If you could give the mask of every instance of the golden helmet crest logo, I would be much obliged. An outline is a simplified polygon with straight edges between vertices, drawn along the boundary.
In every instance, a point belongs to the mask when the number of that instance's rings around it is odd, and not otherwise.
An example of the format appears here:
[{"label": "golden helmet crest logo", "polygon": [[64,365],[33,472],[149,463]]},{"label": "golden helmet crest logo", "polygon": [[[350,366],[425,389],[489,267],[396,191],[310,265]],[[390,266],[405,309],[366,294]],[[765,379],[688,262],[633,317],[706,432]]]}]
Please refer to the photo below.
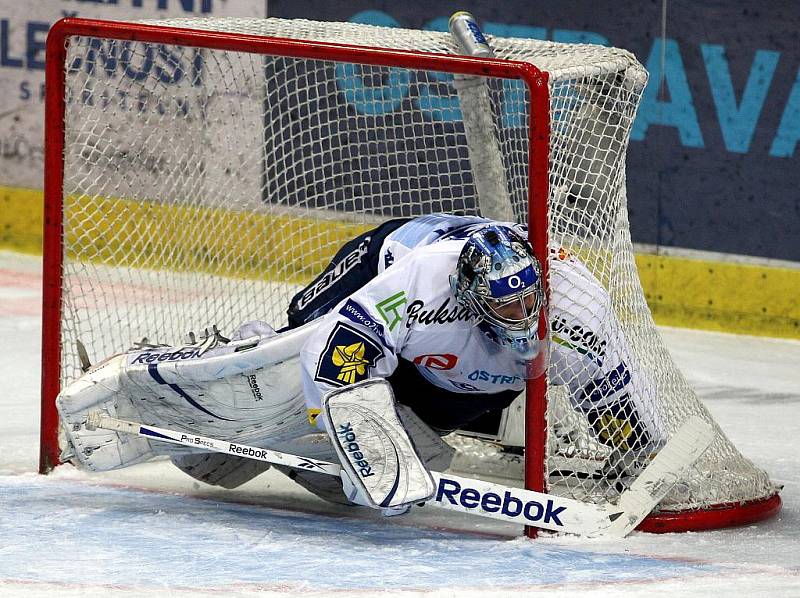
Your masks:
[{"label": "golden helmet crest logo", "polygon": [[363,376],[366,372],[368,361],[364,359],[365,351],[365,346],[363,342],[357,342],[347,346],[340,345],[335,347],[332,356],[332,363],[341,368],[339,374],[335,377],[346,384],[353,384],[359,376]]}]

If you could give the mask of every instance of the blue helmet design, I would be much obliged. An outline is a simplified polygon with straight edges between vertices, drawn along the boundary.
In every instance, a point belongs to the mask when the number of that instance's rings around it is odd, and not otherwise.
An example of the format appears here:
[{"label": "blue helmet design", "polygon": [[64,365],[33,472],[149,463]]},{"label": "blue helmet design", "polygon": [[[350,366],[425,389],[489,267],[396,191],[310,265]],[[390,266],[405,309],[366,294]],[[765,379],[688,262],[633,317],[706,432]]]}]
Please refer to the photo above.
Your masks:
[{"label": "blue helmet design", "polygon": [[454,274],[450,278],[451,288],[457,300],[477,318],[482,329],[497,343],[510,347],[525,359],[531,359],[537,355],[541,347],[538,331],[539,314],[543,301],[541,278],[541,267],[527,240],[509,226],[499,225],[489,225],[471,234],[461,251]]}]

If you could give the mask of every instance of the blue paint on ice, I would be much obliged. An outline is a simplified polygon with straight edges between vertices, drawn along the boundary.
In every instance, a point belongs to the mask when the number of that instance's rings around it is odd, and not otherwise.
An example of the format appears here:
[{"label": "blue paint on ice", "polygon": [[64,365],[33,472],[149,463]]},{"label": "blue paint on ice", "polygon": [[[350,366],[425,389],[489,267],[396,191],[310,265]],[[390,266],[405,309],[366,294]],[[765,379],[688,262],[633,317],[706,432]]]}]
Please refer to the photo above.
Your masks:
[{"label": "blue paint on ice", "polygon": [[565,548],[550,543],[463,536],[456,533],[349,518],[343,519],[126,489],[91,486],[69,481],[28,476],[0,476],[0,580],[86,584],[93,583],[144,588],[219,587],[236,584],[286,585],[318,590],[369,588],[380,589],[462,587],[474,588],[662,579],[721,571],[717,566]]}]

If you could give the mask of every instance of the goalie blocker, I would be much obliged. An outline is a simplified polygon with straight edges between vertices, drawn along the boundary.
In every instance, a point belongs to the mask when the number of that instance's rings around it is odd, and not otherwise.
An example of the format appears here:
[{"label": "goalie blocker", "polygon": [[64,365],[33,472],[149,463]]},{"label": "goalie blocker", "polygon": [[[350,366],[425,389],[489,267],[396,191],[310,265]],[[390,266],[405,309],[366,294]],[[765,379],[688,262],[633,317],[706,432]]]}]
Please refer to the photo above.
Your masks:
[{"label": "goalie blocker", "polygon": [[354,503],[381,509],[387,515],[405,512],[412,504],[426,501],[433,497],[436,487],[434,481],[412,443],[400,420],[390,385],[384,379],[370,379],[326,393],[322,405],[326,428],[342,466],[343,489],[348,499]]}]

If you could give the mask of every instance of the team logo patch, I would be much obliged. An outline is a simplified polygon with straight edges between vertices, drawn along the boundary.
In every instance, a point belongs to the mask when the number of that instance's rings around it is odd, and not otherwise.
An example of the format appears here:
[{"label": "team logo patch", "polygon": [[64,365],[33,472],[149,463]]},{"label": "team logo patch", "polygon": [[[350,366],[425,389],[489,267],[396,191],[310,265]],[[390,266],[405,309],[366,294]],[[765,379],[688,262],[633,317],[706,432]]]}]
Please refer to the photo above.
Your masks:
[{"label": "team logo patch", "polygon": [[339,387],[351,384],[366,379],[369,375],[369,371],[384,355],[383,351],[379,345],[359,331],[343,323],[337,323],[334,329],[329,337],[315,376],[315,380]]}]

